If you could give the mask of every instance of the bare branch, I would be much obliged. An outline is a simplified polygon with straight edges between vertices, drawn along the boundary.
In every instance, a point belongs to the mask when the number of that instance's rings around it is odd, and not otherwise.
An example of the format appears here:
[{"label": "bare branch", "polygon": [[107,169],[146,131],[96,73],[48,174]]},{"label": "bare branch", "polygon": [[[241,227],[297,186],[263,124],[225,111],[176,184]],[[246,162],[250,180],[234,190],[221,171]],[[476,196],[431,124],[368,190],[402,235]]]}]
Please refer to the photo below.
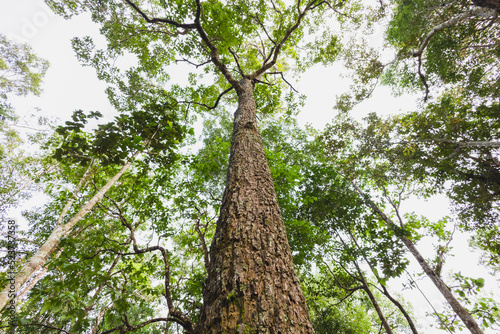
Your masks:
[{"label": "bare branch", "polygon": [[[151,23],[163,23],[171,25],[176,27],[190,30],[191,29],[195,29],[197,24],[193,23],[186,24],[182,23],[179,23],[175,21],[167,19],[161,18],[150,18],[134,3],[130,0],[123,0],[127,3],[139,14],[141,15],[146,22]],[[186,31],[185,30],[184,32],[180,34],[186,33]]]},{"label": "bare branch", "polygon": [[198,64],[194,63],[187,59],[183,58],[179,60],[177,59],[175,60],[176,64],[178,62],[186,62],[191,65],[196,66],[194,67],[198,68],[202,66],[206,65],[212,62],[211,60],[206,61],[200,64]]},{"label": "bare branch", "polygon": [[232,55],[237,65],[239,73],[242,75],[243,78],[244,74],[244,73],[239,63],[239,58],[237,54],[229,47],[228,49],[229,51]]},{"label": "bare branch", "polygon": [[231,86],[231,87],[227,89],[220,93],[214,105],[212,106],[202,103],[189,101],[179,101],[179,103],[185,103],[198,105],[206,108],[210,110],[215,109],[218,105],[222,97],[227,93],[233,89],[233,86]]},{"label": "bare branch", "polygon": [[270,72],[265,74],[272,75],[280,75],[283,81],[288,84],[291,89],[297,93],[299,93],[285,78],[283,72]]}]

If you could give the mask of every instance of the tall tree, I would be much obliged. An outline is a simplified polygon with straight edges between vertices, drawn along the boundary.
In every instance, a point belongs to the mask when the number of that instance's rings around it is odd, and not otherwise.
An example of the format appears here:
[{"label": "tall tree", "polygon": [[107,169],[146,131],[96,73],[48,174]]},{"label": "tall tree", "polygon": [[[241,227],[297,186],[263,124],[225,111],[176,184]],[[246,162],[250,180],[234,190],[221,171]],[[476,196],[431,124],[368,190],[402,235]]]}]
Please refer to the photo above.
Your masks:
[{"label": "tall tree", "polygon": [[230,156],[225,189],[216,230],[207,261],[208,277],[203,288],[203,304],[197,330],[201,333],[214,333],[244,331],[260,331],[306,333],[312,332],[312,327],[298,277],[295,270],[272,179],[257,125],[257,107],[263,112],[271,111],[278,104],[283,85],[271,78],[276,75],[283,76],[287,57],[291,63],[297,60],[298,51],[294,46],[305,32],[306,23],[315,22],[308,27],[314,33],[326,9],[341,10],[345,3],[341,1],[299,1],[288,4],[271,1],[206,1],[173,2],[157,1],[105,1],[98,4],[91,1],[75,2],[51,0],[46,2],[55,9],[68,15],[84,10],[91,10],[94,20],[102,24],[102,31],[108,39],[109,47],[107,51],[93,53],[91,39],[76,40],[75,45],[82,60],[96,67],[101,78],[120,85],[103,56],[131,52],[137,54],[139,65],[127,74],[129,84],[138,77],[135,73],[143,74],[156,84],[164,82],[167,76],[164,67],[175,60],[195,64],[206,65],[206,71],[217,75],[214,85],[183,88],[175,85],[172,91],[194,107],[216,108],[223,95],[233,90],[237,98],[237,109],[235,113]]}]

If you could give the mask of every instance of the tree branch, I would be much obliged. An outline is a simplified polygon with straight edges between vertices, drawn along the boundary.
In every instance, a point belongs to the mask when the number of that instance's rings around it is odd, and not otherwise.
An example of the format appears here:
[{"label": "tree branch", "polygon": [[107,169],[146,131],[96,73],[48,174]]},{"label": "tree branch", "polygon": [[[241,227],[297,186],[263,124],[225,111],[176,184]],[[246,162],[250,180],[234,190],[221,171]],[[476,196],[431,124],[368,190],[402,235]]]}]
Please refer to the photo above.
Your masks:
[{"label": "tree branch", "polygon": [[[144,327],[152,323],[161,322],[168,322],[170,321],[179,323],[177,319],[170,317],[166,317],[168,318],[155,318],[133,326],[129,324],[127,319],[125,326],[124,325],[118,326],[112,329],[103,332],[100,334],[107,334],[119,331],[123,333],[133,331]],[[193,332],[187,332],[188,334]]]},{"label": "tree branch", "polygon": [[474,16],[478,16],[489,17],[497,15],[496,11],[492,9],[481,7],[473,7],[473,8],[465,12],[439,24],[433,28],[431,30],[424,38],[418,50],[412,52],[413,56],[418,58],[418,74],[425,88],[425,94],[424,101],[427,101],[429,93],[429,86],[426,80],[425,76],[422,71],[422,55],[425,49],[432,38],[436,33],[445,29],[466,19]]},{"label": "tree branch", "polygon": [[194,67],[198,68],[200,67],[208,64],[211,63],[211,60],[209,60],[200,64],[197,64],[192,62],[187,59],[183,59],[185,58],[181,59],[177,59],[175,60],[176,64],[178,62],[186,62],[191,65],[196,66]]},{"label": "tree branch", "polygon": [[[130,0],[123,0],[127,3],[139,14],[141,15],[146,22],[151,23],[165,23],[176,27],[185,29],[189,30],[191,29],[195,29],[196,27],[195,23],[191,23],[187,24],[183,23],[179,23],[175,21],[167,19],[161,18],[150,18],[134,3]],[[183,34],[187,32],[185,31],[180,33]]]},{"label": "tree branch", "polygon": [[420,57],[430,41],[435,34],[440,31],[445,29],[466,19],[473,16],[483,16],[488,17],[496,15],[496,13],[494,10],[482,7],[473,7],[473,8],[455,17],[443,22],[431,29],[431,30],[426,36],[422,42],[418,50],[411,53],[415,57]]},{"label": "tree branch", "polygon": [[210,50],[211,60],[214,64],[221,72],[228,81],[235,89],[238,92],[242,91],[243,89],[241,85],[232,75],[226,65],[221,62],[219,58],[219,52],[217,48],[210,39],[203,28],[200,21],[201,13],[201,0],[196,0],[197,9],[195,19],[195,27],[198,33],[202,40],[205,44]]},{"label": "tree branch", "polygon": [[[195,230],[197,233],[200,240],[201,244],[204,254],[204,262],[206,270],[208,270],[210,262],[209,252],[205,239],[205,233],[202,233],[200,229],[200,220],[203,215],[206,215],[207,212],[201,212],[198,207],[194,207],[198,212],[198,217],[196,221]],[[205,231],[206,233],[206,228]]]},{"label": "tree branch", "polygon": [[[246,77],[252,80],[256,79],[264,73],[269,69],[276,64],[278,57],[282,47],[288,40],[292,34],[300,25],[302,20],[305,16],[307,12],[319,6],[326,1],[322,1],[316,4],[315,5],[316,1],[310,1],[302,12],[300,9],[300,0],[297,0],[297,10],[299,14],[297,20],[293,26],[287,30],[284,36],[278,44],[271,51],[268,57],[264,62],[261,68],[257,70],[253,73]],[[272,61],[269,61],[271,58],[272,57]]]},{"label": "tree branch", "polygon": [[[36,326],[43,327],[49,329],[56,330],[60,332],[67,333],[69,334],[70,333],[62,329],[53,326],[42,324],[32,323],[30,324],[24,324],[21,326]],[[0,327],[1,328],[8,328],[11,326],[2,326],[4,327]]]},{"label": "tree branch", "polygon": [[244,73],[239,63],[239,58],[237,54],[229,47],[228,49],[229,51],[232,55],[237,65],[239,73],[244,77]]},{"label": "tree branch", "polygon": [[285,78],[283,72],[271,72],[267,73],[264,74],[268,75],[275,75],[279,74],[284,82],[288,84],[291,89],[297,93],[299,93]]},{"label": "tree branch", "polygon": [[197,102],[183,101],[179,101],[179,103],[185,103],[198,105],[206,108],[210,110],[215,109],[218,105],[222,97],[227,93],[233,89],[233,86],[231,86],[231,87],[227,89],[220,93],[214,105],[212,106],[210,106],[206,104]]},{"label": "tree branch", "polygon": [[[141,249],[137,246],[137,242],[135,236],[135,231],[130,224],[122,214],[121,208],[119,206],[113,199],[109,198],[118,211],[123,225],[129,230],[134,252],[124,253],[117,253],[123,256],[142,254],[155,251],[161,251],[165,269],[165,281],[164,279],[165,291],[164,296],[167,302],[169,313],[175,321],[181,325],[185,329],[187,333],[193,332],[195,327],[194,323],[185,315],[174,307],[173,301],[170,290],[170,267],[167,252],[162,246],[152,246]],[[132,328],[127,323],[127,328]],[[136,329],[134,326],[132,330]]]}]

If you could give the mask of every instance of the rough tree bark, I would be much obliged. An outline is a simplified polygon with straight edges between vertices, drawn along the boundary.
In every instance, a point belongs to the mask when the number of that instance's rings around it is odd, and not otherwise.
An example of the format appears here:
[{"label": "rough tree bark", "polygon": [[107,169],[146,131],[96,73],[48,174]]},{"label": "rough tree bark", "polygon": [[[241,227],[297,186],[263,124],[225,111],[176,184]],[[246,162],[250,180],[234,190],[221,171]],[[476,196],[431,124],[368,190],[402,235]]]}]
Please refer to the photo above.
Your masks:
[{"label": "rough tree bark", "polygon": [[240,81],[241,88],[238,92],[238,108],[235,114],[230,159],[220,216],[217,223],[216,232],[211,245],[208,277],[205,283],[203,294],[204,301],[199,322],[199,333],[283,333],[313,333],[306,304],[294,266],[270,171],[256,120],[256,106],[251,79],[245,78]]}]

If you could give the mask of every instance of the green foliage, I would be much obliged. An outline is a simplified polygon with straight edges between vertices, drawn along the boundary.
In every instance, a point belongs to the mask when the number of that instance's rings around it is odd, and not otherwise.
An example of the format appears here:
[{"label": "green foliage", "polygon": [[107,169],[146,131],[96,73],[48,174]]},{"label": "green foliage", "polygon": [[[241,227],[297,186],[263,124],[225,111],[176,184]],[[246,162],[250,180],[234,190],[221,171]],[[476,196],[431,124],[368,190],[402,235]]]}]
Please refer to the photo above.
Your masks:
[{"label": "green foliage", "polygon": [[127,158],[137,150],[141,151],[146,150],[149,155],[144,161],[145,163],[161,161],[166,164],[176,159],[175,148],[184,139],[188,132],[193,133],[179,121],[175,112],[169,105],[146,105],[145,110],[133,110],[130,115],[122,114],[116,117],[114,122],[99,125],[92,135],[82,131],[89,119],[103,116],[98,112],[91,112],[86,116],[83,111],[78,110],[73,113],[73,121],[67,121],[65,126],[58,127],[56,131],[62,138],[62,144],[55,150],[54,157],[58,160],[69,158],[73,161],[86,165],[93,159],[99,159],[104,166],[111,164],[124,164]]},{"label": "green foliage", "polygon": [[[0,185],[0,222],[0,234],[7,235],[7,226],[6,221],[9,210],[31,197],[33,192],[43,187],[45,180],[53,167],[52,162],[47,157],[47,152],[40,147],[47,141],[47,137],[42,131],[52,132],[52,124],[47,118],[33,115],[18,116],[8,100],[11,94],[22,96],[30,94],[39,95],[41,91],[41,81],[48,67],[48,62],[35,55],[29,45],[16,43],[7,39],[4,35],[0,34]],[[19,131],[20,122],[35,130],[42,130],[37,133],[26,134]],[[18,242],[18,251],[28,251],[32,246],[24,242]],[[2,238],[0,244],[5,250],[7,240]],[[2,256],[1,263],[2,267],[7,264],[7,258]],[[38,148],[37,153],[33,152],[34,148]],[[18,231],[19,236],[22,237],[22,232]]]},{"label": "green foliage", "polygon": [[15,118],[12,108],[7,100],[7,94],[11,93],[21,96],[25,96],[31,93],[38,96],[41,92],[41,85],[42,79],[48,67],[48,62],[40,58],[34,54],[32,48],[26,44],[19,44],[9,40],[2,34],[0,34],[0,123],[2,127],[5,120]]},{"label": "green foliage", "polygon": [[[338,161],[345,162],[340,166],[344,171],[345,175],[368,182],[383,190],[391,184],[399,188],[410,187],[414,193],[424,197],[437,192],[446,192],[451,200],[459,221],[459,227],[477,233],[477,245],[484,245],[493,264],[498,256],[497,246],[481,238],[487,234],[490,240],[496,239],[494,226],[498,220],[498,190],[499,168],[497,156],[499,135],[498,122],[498,103],[492,103],[475,106],[472,101],[457,94],[447,93],[438,101],[427,105],[425,110],[392,117],[382,118],[372,114],[365,119],[365,125],[360,124],[345,116],[339,117],[335,122],[328,126],[323,137],[327,151]],[[393,192],[397,196],[398,190]]]},{"label": "green foliage", "polygon": [[[367,295],[359,287],[359,283],[340,266],[333,265],[321,265],[316,273],[301,277],[302,285],[307,301],[314,327],[316,333],[343,333],[348,334],[361,333],[372,334],[379,333],[380,322]],[[385,301],[381,295],[373,289],[375,295],[393,330],[399,333],[409,333],[408,325],[394,305]],[[410,311],[409,307],[405,305],[406,310]],[[341,287],[352,289],[348,291]]]},{"label": "green foliage", "polygon": [[[304,292],[310,311],[311,317],[314,327],[316,333],[343,333],[347,334],[362,333],[371,333],[371,322],[365,306],[366,300],[363,300],[362,294],[356,293],[350,298],[344,298],[345,293],[325,271],[325,267],[321,267],[322,269],[317,275],[302,277],[302,284]],[[344,285],[351,278],[347,275],[342,276]],[[342,275],[342,270],[338,272]]]},{"label": "green foliage", "polygon": [[[489,296],[482,291],[486,281],[482,278],[476,279],[464,276],[459,272],[453,275],[453,280],[456,285],[452,287],[452,291],[457,295],[458,300],[466,306],[469,311],[477,320],[479,325],[484,331],[489,330],[497,331],[499,329],[500,311],[498,304],[493,297],[493,295]],[[443,322],[441,328],[450,330],[455,333],[458,330],[462,331],[464,327],[457,319],[455,314],[447,307],[440,315]]]},{"label": "green foliage", "polygon": [[395,1],[395,12],[389,24],[387,32],[387,41],[397,49],[399,60],[392,65],[387,78],[389,82],[396,82],[402,87],[423,86],[420,80],[414,55],[428,38],[428,42],[422,54],[422,72],[426,77],[429,84],[445,84],[449,87],[459,87],[463,92],[463,96],[475,96],[481,99],[492,100],[499,94],[500,82],[493,68],[498,66],[499,57],[497,40],[498,36],[498,21],[494,10],[483,7],[475,7],[481,8],[481,12],[472,10],[474,5],[467,1],[459,1],[440,3],[433,1],[421,0],[412,2],[400,1]]},{"label": "green foliage", "polygon": [[[423,87],[412,53],[424,41],[427,21],[435,25],[468,9],[464,1],[446,3],[438,10],[435,1],[394,1],[396,10],[389,24],[387,39],[398,51],[398,58],[391,66],[381,64],[379,50],[369,48],[367,42],[345,43],[336,28],[325,23],[335,15],[343,28],[350,25],[369,29],[383,14],[375,9],[361,15],[361,4],[355,1],[292,3],[280,1],[212,0],[201,2],[199,14],[196,1],[134,1],[138,11],[125,1],[46,0],[55,11],[67,17],[88,11],[99,25],[108,45],[99,50],[91,37],[75,38],[72,44],[82,64],[95,68],[98,78],[108,83],[107,96],[119,113],[112,122],[87,129],[101,116],[99,112],[74,111],[72,120],[57,128],[53,140],[45,146],[60,164],[60,176],[44,189],[51,201],[41,209],[27,213],[33,241],[41,244],[49,235],[63,207],[73,195],[71,190],[89,167],[90,176],[67,215],[71,216],[113,176],[136,150],[143,151],[132,168],[63,242],[47,264],[45,276],[23,301],[18,312],[27,322],[50,324],[69,332],[128,330],[126,326],[140,324],[155,317],[165,309],[163,295],[171,294],[175,306],[194,322],[198,319],[205,276],[206,249],[213,235],[220,208],[229,155],[232,120],[226,109],[234,108],[235,94],[229,88],[224,68],[237,79],[254,72],[272,59],[273,51],[281,49],[274,65],[254,80],[254,92],[261,120],[260,128],[295,263],[303,274],[304,288],[317,333],[373,333],[379,322],[367,297],[362,293],[348,294],[359,282],[355,275],[365,275],[385,289],[391,278],[400,276],[408,264],[399,236],[404,235],[416,243],[426,233],[443,243],[451,238],[446,219],[434,222],[410,213],[399,226],[388,226],[366,209],[367,200],[355,192],[350,181],[358,183],[380,207],[391,205],[399,218],[397,209],[409,190],[424,197],[445,189],[446,182],[453,182],[448,192],[462,210],[463,228],[480,228],[475,244],[492,252],[491,261],[498,260],[498,243],[488,241],[499,233],[490,222],[497,218],[495,204],[498,199],[496,153],[491,147],[460,144],[477,141],[490,142],[498,139],[498,77],[493,67],[498,60],[498,46],[478,47],[496,40],[496,22],[475,16],[434,35],[426,48],[422,66],[429,84],[445,83],[443,98],[426,106],[425,111],[387,119],[369,115],[364,126],[341,114],[319,137],[298,127],[293,118],[304,99],[294,97],[280,76],[292,69],[304,70],[317,63],[328,64],[342,57],[354,74],[352,94],[341,97],[337,107],[345,111],[369,96],[379,77],[406,90]],[[486,327],[494,323],[499,312],[493,302],[483,298],[473,305]],[[17,93],[38,92],[39,77],[46,65],[35,58],[29,59],[40,72],[24,71],[29,84],[18,89]],[[460,280],[459,295],[466,299],[481,289],[485,280],[456,277]],[[194,66],[183,87],[172,76],[173,65],[183,62]],[[193,139],[193,109],[204,124],[200,139]],[[163,324],[151,324],[134,331],[153,334],[164,330]],[[408,330],[398,312],[388,320],[401,332]],[[355,270],[359,261],[370,265],[371,275]],[[29,333],[40,329],[24,322],[19,331]],[[307,16],[300,16],[308,3],[315,9]],[[119,63],[124,57],[134,60],[128,68]],[[331,271],[320,261],[329,262],[332,257],[336,262]],[[394,313],[394,306],[380,302],[385,311]],[[301,25],[288,35],[300,17]],[[7,69],[6,61],[0,61],[0,70]],[[187,146],[197,141],[197,148]]]}]

